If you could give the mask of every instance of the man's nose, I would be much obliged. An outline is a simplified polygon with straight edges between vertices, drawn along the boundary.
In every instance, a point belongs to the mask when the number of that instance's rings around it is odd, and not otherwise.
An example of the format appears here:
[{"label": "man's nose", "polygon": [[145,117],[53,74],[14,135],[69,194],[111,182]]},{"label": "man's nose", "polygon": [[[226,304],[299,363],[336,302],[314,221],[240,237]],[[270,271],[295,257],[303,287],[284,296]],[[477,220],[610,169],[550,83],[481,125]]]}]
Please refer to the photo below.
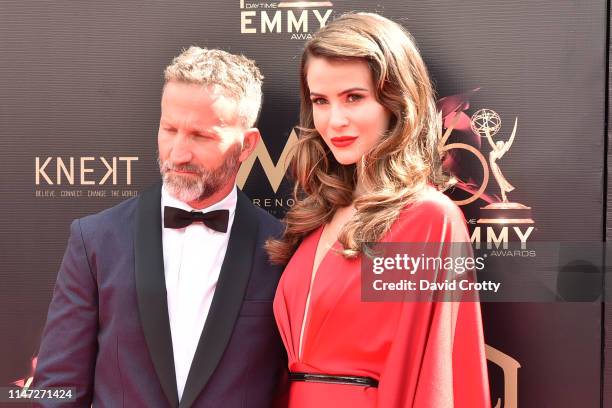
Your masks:
[{"label": "man's nose", "polygon": [[334,128],[341,128],[347,126],[349,123],[349,119],[345,110],[340,104],[336,104],[331,106],[330,114],[330,118],[329,125]]},{"label": "man's nose", "polygon": [[171,156],[172,162],[176,164],[189,163],[192,159],[191,140],[187,135],[179,133],[175,139],[172,148]]}]

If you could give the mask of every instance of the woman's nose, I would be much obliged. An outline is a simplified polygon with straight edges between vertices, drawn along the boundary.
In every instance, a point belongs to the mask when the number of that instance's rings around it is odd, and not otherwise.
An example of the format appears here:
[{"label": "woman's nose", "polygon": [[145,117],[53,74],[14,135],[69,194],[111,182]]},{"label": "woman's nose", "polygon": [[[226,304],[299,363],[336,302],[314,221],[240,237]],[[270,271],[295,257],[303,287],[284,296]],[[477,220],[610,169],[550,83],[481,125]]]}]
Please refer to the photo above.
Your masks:
[{"label": "woman's nose", "polygon": [[343,107],[339,105],[332,105],[331,107],[329,125],[334,128],[341,128],[346,126],[350,123],[347,115],[347,113]]}]

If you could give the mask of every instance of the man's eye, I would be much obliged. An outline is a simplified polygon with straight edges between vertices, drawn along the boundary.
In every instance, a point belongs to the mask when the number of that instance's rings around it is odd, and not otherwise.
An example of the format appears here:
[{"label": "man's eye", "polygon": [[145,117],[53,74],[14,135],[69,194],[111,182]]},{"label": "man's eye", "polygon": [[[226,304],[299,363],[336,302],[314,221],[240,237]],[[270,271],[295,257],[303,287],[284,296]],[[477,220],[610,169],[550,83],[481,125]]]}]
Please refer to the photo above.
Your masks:
[{"label": "man's eye", "polygon": [[171,127],[164,127],[164,130],[169,133],[176,133],[176,129]]},{"label": "man's eye", "polygon": [[221,140],[221,136],[217,134],[213,133],[201,133],[197,132],[199,133],[193,133],[192,136],[196,141],[204,143],[208,143],[212,142],[215,143]]}]

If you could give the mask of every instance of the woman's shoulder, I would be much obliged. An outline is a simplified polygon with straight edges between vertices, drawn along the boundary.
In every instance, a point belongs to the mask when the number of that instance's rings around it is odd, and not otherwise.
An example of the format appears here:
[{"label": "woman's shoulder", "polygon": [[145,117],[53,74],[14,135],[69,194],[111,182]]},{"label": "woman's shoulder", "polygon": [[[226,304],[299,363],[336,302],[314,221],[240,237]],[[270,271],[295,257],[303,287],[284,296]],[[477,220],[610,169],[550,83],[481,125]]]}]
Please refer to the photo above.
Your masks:
[{"label": "woman's shoulder", "polygon": [[455,203],[446,195],[432,186],[427,186],[418,196],[414,202],[406,206],[400,213],[400,218],[419,216],[426,216],[431,219],[461,220],[464,221],[463,213]]},{"label": "woman's shoulder", "polygon": [[466,222],[462,212],[459,208],[448,196],[431,186],[427,186],[419,195],[417,199],[402,210],[398,218],[391,228],[390,240],[402,240],[414,242],[447,241],[447,240],[460,241],[466,240],[467,235]]}]

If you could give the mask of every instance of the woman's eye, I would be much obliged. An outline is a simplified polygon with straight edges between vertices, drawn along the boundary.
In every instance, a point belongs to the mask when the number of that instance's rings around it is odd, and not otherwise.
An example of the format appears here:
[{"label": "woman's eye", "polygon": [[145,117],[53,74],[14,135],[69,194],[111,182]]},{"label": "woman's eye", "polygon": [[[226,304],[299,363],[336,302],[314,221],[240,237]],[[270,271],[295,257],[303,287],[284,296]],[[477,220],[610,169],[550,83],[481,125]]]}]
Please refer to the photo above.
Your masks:
[{"label": "woman's eye", "polygon": [[347,97],[347,101],[350,102],[355,102],[359,100],[363,99],[363,96],[358,94],[349,94]]},{"label": "woman's eye", "polygon": [[311,100],[313,104],[318,105],[325,104],[327,101],[323,98],[313,98]]}]

